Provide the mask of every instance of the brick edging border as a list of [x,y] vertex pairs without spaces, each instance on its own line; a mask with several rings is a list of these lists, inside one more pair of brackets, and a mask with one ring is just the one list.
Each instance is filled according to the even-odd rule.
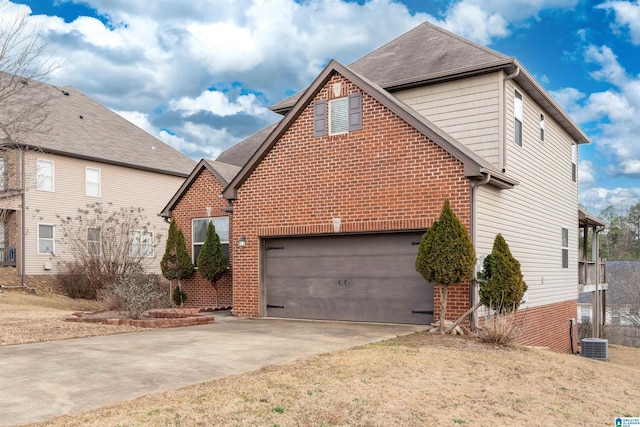
[[85,312],[76,312],[65,318],[65,321],[74,322],[99,323],[109,325],[130,325],[135,327],[150,328],[168,328],[189,326],[215,323],[215,318],[211,315],[201,315],[198,313],[207,312],[213,312],[213,309],[161,309],[157,310],[151,310],[148,314],[150,318],[140,319],[100,318],[83,317],[99,313],[99,311]]

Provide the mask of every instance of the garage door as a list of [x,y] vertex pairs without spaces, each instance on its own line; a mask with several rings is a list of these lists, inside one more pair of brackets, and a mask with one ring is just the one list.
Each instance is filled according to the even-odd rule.
[[433,288],[415,270],[415,260],[422,233],[407,233],[379,234],[269,239],[265,241],[264,261],[266,286],[267,316],[278,317],[316,319],[426,324],[433,321]]

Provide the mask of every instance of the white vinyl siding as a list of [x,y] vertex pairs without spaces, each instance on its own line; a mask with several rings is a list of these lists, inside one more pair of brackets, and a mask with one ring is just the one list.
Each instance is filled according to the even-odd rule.
[[98,168],[87,167],[85,172],[86,178],[86,196],[93,197],[101,197],[101,170]]
[[51,224],[38,224],[38,234],[37,238],[38,242],[38,254],[53,254],[55,251],[55,226]]
[[499,167],[500,156],[499,149],[499,122],[500,99],[499,95],[501,84],[498,72],[484,75],[400,91],[393,94],[420,114],[495,166]]
[[38,159],[37,162],[37,190],[41,191],[52,192],[54,191],[54,162],[46,160]]
[[[514,256],[520,261],[525,282],[528,286],[528,301],[522,307],[533,307],[577,299],[578,263],[578,185],[571,180],[571,168],[573,139],[547,114],[545,118],[545,144],[527,144],[539,140],[539,122],[541,107],[523,93],[523,143],[528,149],[524,150],[513,143],[513,126],[506,126],[507,137],[506,156],[509,176],[520,182],[512,189],[502,190],[486,185],[477,188],[476,252],[479,258],[490,253],[496,234],[501,233],[507,241]],[[569,229],[568,256],[568,268],[562,268],[560,246],[560,231],[563,227]],[[517,89],[511,80],[506,87],[506,123],[513,123],[513,93]]]

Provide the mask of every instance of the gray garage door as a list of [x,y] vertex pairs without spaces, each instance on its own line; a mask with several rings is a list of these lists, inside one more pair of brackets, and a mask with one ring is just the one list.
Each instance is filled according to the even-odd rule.
[[379,234],[269,239],[265,241],[265,265],[267,316],[295,318],[425,324],[433,321],[433,288],[415,270],[415,258],[422,233],[407,233]]

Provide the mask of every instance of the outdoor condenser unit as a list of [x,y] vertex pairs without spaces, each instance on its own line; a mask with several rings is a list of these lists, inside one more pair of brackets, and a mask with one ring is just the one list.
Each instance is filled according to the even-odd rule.
[[581,354],[585,357],[596,359],[604,360],[608,359],[608,340],[599,338],[583,338],[581,344]]

